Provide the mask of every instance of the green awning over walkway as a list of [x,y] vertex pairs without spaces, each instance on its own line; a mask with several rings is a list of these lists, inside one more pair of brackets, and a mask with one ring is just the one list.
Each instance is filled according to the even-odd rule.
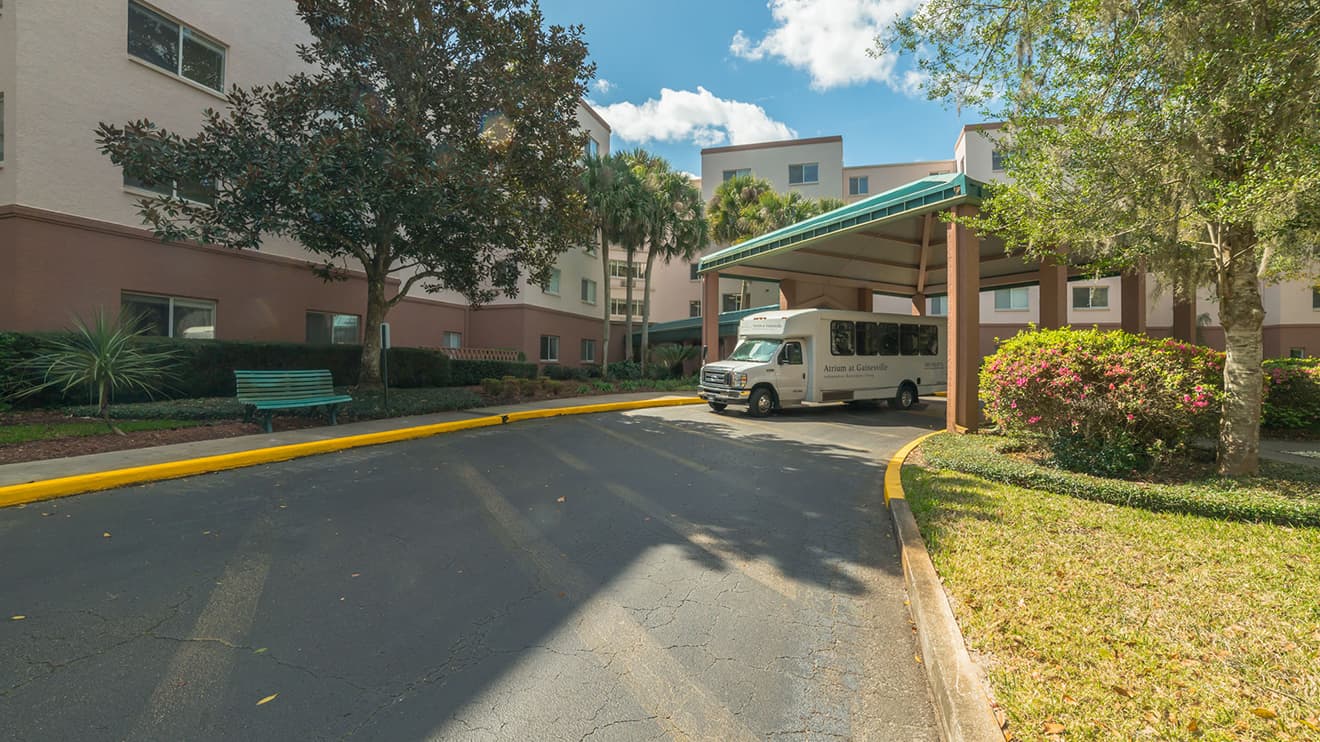
[[[691,340],[693,344],[700,344],[702,331],[702,319],[700,316],[653,324],[649,332],[649,341],[653,346],[660,343],[680,343]],[[739,323],[745,317],[758,312],[779,310],[778,304],[748,309],[726,312],[719,314],[719,336],[729,336],[736,335]],[[633,332],[634,341],[640,341],[640,330]]]

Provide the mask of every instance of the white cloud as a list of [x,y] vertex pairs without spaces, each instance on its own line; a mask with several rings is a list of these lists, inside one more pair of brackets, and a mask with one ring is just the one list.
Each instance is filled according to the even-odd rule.
[[592,84],[597,91],[602,94],[607,94],[616,87],[615,84],[604,78],[597,78]]
[[909,92],[912,81],[908,75],[895,75],[897,57],[889,52],[877,58],[867,53],[874,47],[875,40],[896,17],[908,14],[921,4],[921,0],[768,0],[774,24],[764,38],[755,42],[739,30],[731,40],[730,50],[735,56],[754,61],[770,58],[810,73],[812,87],[820,90],[867,82],[881,82],[903,92]]
[[680,91],[663,88],[658,99],[652,98],[640,104],[623,102],[607,105],[593,105],[611,126],[615,134],[621,139],[636,143],[688,141],[702,147],[730,144],[742,144],[795,138],[798,134],[785,124],[771,118],[762,107],[750,103],[719,98],[699,85],[696,91]]

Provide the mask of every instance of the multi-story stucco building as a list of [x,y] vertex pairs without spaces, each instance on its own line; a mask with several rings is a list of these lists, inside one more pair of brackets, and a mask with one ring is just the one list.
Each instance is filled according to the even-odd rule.
[[[43,0],[0,5],[0,329],[30,331],[66,328],[73,316],[126,306],[151,318],[156,333],[180,337],[303,342],[359,342],[367,295],[363,277],[348,264],[346,281],[325,284],[311,273],[309,255],[295,242],[271,238],[257,251],[162,243],[143,228],[136,201],[145,193],[96,149],[94,130],[99,122],[121,123],[145,117],[183,134],[198,129],[203,109],[224,107],[223,89],[278,81],[305,68],[293,50],[311,37],[291,4],[260,0],[104,0]],[[599,346],[604,308],[597,298],[603,267],[598,249],[566,252],[547,287],[524,285],[518,297],[502,298],[475,312],[459,294],[415,290],[388,315],[396,345],[516,348],[530,359],[571,364],[600,362],[605,354]],[[611,127],[583,102],[576,117],[592,149],[609,152]],[[181,194],[188,195],[188,184],[176,184]]]
[[[982,182],[1002,180],[1005,174],[996,144],[1002,132],[999,123],[964,126],[953,145],[953,158],[945,160],[858,166],[843,165],[843,140],[838,136],[702,149],[702,186],[708,203],[718,183],[739,173],[767,179],[780,192],[798,191],[809,198],[834,197],[853,203],[934,174],[963,173]],[[1264,349],[1268,357],[1320,354],[1320,292],[1308,281],[1298,280],[1262,287],[1265,308]],[[1179,302],[1151,276],[1143,282],[1128,282],[1128,287],[1145,283],[1145,330],[1153,335],[1181,337],[1223,348],[1223,337],[1211,289],[1201,289],[1195,302]],[[993,353],[995,337],[1009,337],[1039,319],[1039,286],[1034,284],[985,290],[980,295],[981,352]],[[1118,276],[1073,277],[1067,284],[1067,322],[1078,327],[1119,328],[1124,282]],[[700,314],[702,287],[694,267],[684,264],[658,270],[652,289],[665,299],[656,302],[653,320],[670,323]],[[719,293],[726,298],[720,311],[787,303],[774,282],[754,282],[750,303],[737,303],[740,282],[721,275]],[[877,294],[869,300],[874,311],[913,312],[911,298]],[[926,297],[921,311],[943,315],[947,310],[946,296]],[[837,298],[823,294],[818,297],[792,296],[793,306],[828,305]],[[840,305],[854,306],[855,297],[843,297]],[[713,246],[711,254],[724,246]],[[804,291],[799,281],[796,292]]]

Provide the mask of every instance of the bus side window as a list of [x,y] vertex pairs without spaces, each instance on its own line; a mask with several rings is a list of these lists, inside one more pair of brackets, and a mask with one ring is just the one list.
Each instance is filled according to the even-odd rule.
[[798,342],[790,342],[785,345],[781,357],[781,363],[788,365],[801,365],[803,362],[803,356],[801,346]]
[[877,322],[856,322],[857,355],[872,356],[880,354],[879,335]]
[[879,354],[889,356],[899,355],[900,336],[899,325],[895,323],[880,323],[877,325]]
[[938,326],[930,325],[920,325],[919,342],[920,355],[939,355]]
[[901,355],[906,356],[919,354],[918,345],[920,326],[909,324],[903,324],[901,327]]
[[845,321],[831,321],[831,351],[833,355],[854,355],[854,323]]

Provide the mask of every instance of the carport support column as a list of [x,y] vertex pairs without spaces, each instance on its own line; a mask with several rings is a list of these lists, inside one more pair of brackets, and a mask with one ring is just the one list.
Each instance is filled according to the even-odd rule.
[[912,296],[911,301],[911,314],[914,316],[926,316],[927,312],[927,307],[926,296],[920,292]]
[[1146,271],[1142,265],[1122,273],[1120,281],[1121,305],[1120,325],[1122,330],[1131,333],[1145,333],[1147,329],[1147,296]]
[[859,288],[857,291],[858,297],[857,301],[858,307],[858,311],[869,312],[874,312],[874,292],[869,288]]
[[721,360],[719,341],[719,315],[720,311],[719,300],[719,289],[720,277],[718,273],[710,272],[702,275],[702,344],[706,349],[705,357],[701,360],[705,363]]
[[[979,338],[979,292],[980,288],[979,239],[974,230],[951,221],[947,226],[948,326],[947,380],[948,384],[946,416],[947,430],[951,432],[975,432],[979,424],[978,373],[981,358]],[[954,214],[959,217],[976,215],[976,206],[962,205],[954,208]]]
[[1039,320],[1040,327],[1046,329],[1059,329],[1067,324],[1067,265],[1057,258],[1046,258],[1040,262],[1039,273],[1039,289],[1040,297]]
[[779,309],[784,310],[797,308],[796,305],[797,281],[793,279],[781,279],[779,283]]
[[1175,296],[1173,305],[1171,334],[1173,338],[1189,343],[1195,343],[1196,335],[1197,300],[1194,294],[1185,299],[1181,299]]

